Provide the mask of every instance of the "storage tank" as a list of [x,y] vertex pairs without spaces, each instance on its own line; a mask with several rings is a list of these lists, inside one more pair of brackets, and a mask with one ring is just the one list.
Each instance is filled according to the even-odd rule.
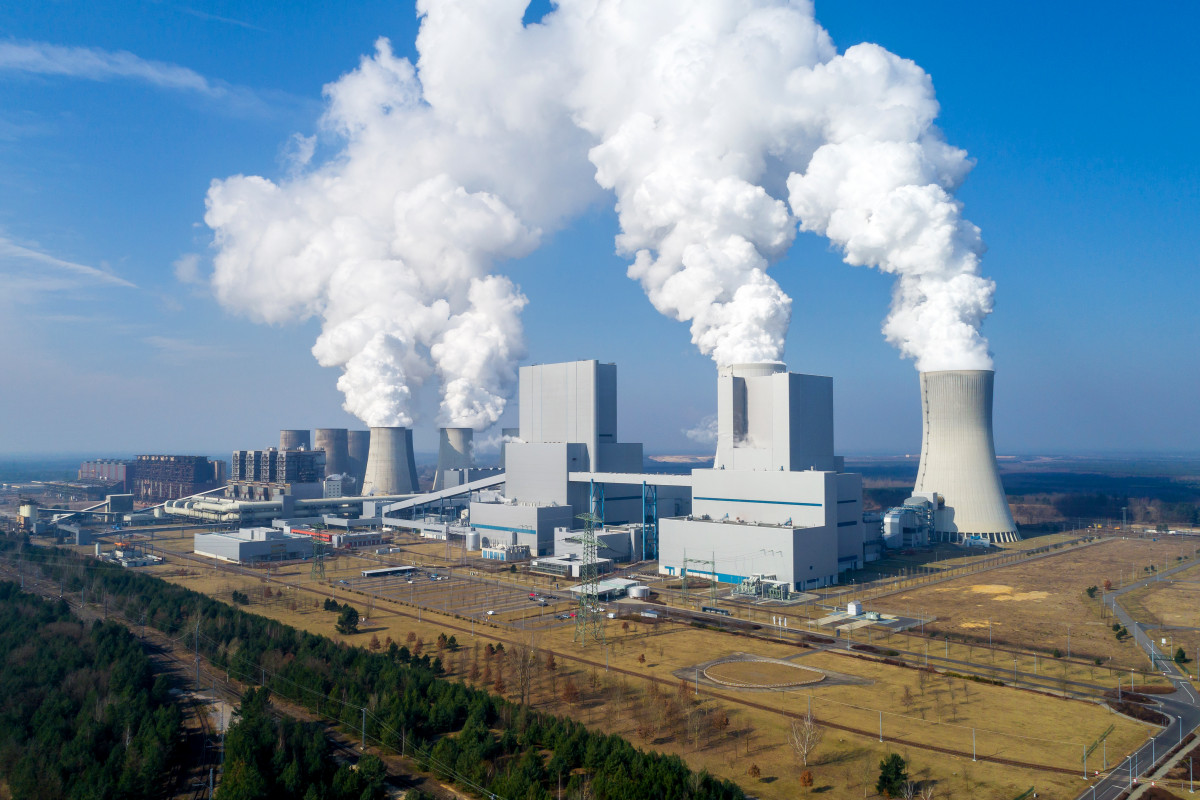
[[360,430],[348,430],[347,435],[347,443],[349,459],[348,472],[356,479],[358,487],[362,487],[369,455],[371,436],[370,431]]
[[315,430],[315,442],[314,449],[323,450],[326,456],[324,477],[345,474],[351,472],[350,458],[348,444],[348,429],[336,428],[320,428]]
[[439,429],[439,450],[432,490],[437,491],[445,488],[444,471],[452,469],[468,469],[473,466],[473,429],[463,427],[444,427]]
[[649,596],[649,587],[642,585],[636,585],[629,587],[627,592],[627,596],[632,599],[647,599]]
[[935,516],[935,538],[944,541],[961,541],[969,535],[982,536],[993,542],[1018,541],[1020,537],[1005,496],[996,461],[992,423],[994,372],[989,369],[920,372],[922,407],[922,448],[915,492],[935,492],[944,499]]
[[474,551],[481,550],[481,536],[479,532],[474,530],[470,530],[465,534],[464,541],[464,548],[469,551]]
[[371,429],[370,446],[362,488],[362,495],[414,494],[418,492],[417,476],[411,430],[405,427],[377,427]]
[[279,450],[283,451],[288,450],[311,449],[310,430],[286,429],[280,431]]

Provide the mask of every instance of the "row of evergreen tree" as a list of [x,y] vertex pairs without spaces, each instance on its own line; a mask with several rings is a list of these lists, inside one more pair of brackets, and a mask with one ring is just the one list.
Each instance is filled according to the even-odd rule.
[[121,623],[97,621],[87,625],[74,617],[65,601],[48,601],[24,592],[13,582],[0,582],[0,735],[0,775],[13,798],[100,800],[159,796],[180,739],[181,713],[170,693],[166,677],[154,678],[151,663],[136,638]]
[[375,756],[364,756],[352,767],[347,760],[335,765],[324,731],[319,724],[299,721],[285,715],[276,720],[269,707],[270,690],[250,688],[238,706],[237,720],[226,733],[224,772],[216,800],[363,800],[380,800],[385,793],[386,768]]
[[47,576],[96,598],[102,593],[130,619],[142,620],[171,635],[187,635],[214,665],[245,681],[264,682],[275,692],[322,715],[337,717],[349,730],[363,730],[368,738],[419,758],[422,764],[477,795],[550,799],[561,785],[571,795],[588,793],[597,800],[623,800],[627,798],[741,800],[744,796],[737,784],[692,771],[680,757],[641,751],[619,736],[594,732],[572,719],[539,712],[443,677],[439,659],[411,657],[406,648],[394,646],[377,653],[339,643],[242,610],[148,575],[82,558],[68,551],[24,548],[17,557],[36,564]]

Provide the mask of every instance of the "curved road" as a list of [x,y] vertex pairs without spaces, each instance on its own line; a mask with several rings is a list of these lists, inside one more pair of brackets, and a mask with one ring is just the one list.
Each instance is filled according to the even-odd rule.
[[1178,745],[1186,734],[1200,725],[1200,700],[1186,673],[1165,654],[1160,651],[1153,637],[1147,635],[1141,624],[1134,620],[1117,601],[1120,596],[1132,590],[1143,587],[1173,573],[1194,567],[1195,563],[1190,561],[1144,580],[1105,594],[1102,602],[1110,607],[1117,620],[1131,632],[1136,643],[1144,650],[1148,657],[1174,684],[1175,690],[1172,694],[1155,696],[1159,710],[1171,719],[1170,724],[1110,771],[1107,775],[1079,795],[1077,800],[1114,800],[1138,785],[1139,779],[1148,772],[1152,771],[1157,761]]

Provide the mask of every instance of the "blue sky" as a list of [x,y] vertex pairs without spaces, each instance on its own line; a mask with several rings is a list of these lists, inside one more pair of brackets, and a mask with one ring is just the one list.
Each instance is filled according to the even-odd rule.
[[[354,68],[380,35],[390,37],[397,54],[413,56],[418,19],[408,3],[274,4],[197,1],[188,6],[155,2],[7,4],[0,9],[0,45],[38,47],[55,67],[0,67],[0,366],[4,376],[0,452],[216,452],[271,443],[280,427],[356,426],[340,406],[336,371],[318,367],[309,351],[318,324],[260,326],[222,310],[204,286],[178,280],[175,263],[186,253],[212,254],[203,201],[210,181],[241,173],[280,177],[289,136],[315,132],[323,85]],[[1190,4],[978,4],[818,1],[817,16],[840,49],[870,40],[920,64],[935,80],[945,137],[978,161],[958,195],[989,246],[983,270],[999,284],[995,312],[985,325],[997,367],[996,430],[998,451],[1009,453],[1200,452],[1200,284],[1194,235],[1200,212],[1199,53],[1191,40],[1200,13]],[[651,452],[696,451],[682,433],[715,408],[713,364],[690,344],[686,326],[657,314],[613,251],[616,218],[608,204],[580,217],[531,256],[503,267],[531,301],[523,314],[530,363],[594,357],[619,364],[622,439],[644,441]],[[787,351],[790,369],[834,376],[838,449],[850,453],[916,453],[921,435],[916,375],[879,334],[890,296],[890,277],[847,265],[817,236],[801,233],[789,254],[770,271],[794,301]],[[432,423],[418,432],[418,447],[432,447]],[[132,58],[82,59],[80,49]]]

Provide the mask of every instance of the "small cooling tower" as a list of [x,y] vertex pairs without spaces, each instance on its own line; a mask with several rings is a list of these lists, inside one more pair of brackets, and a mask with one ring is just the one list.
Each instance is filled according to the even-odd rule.
[[280,430],[279,450],[284,451],[288,450],[311,449],[310,430]]
[[353,474],[348,446],[348,433],[347,429],[331,428],[317,428],[315,432],[315,449],[324,451],[326,460],[325,473],[324,477],[349,473]]
[[351,430],[347,431],[347,442],[349,458],[348,472],[354,477],[359,487],[363,486],[370,446],[371,436],[370,431]]
[[439,428],[439,452],[432,490],[437,491],[445,488],[444,470],[452,469],[466,469],[473,466],[473,431],[470,427]]
[[936,492],[944,502],[935,513],[935,538],[945,541],[962,541],[966,536],[980,535],[994,542],[1017,541],[1020,537],[1007,502],[996,462],[992,423],[994,371],[988,370],[920,372],[922,407],[922,450],[915,492]]
[[411,430],[405,427],[374,427],[370,433],[370,445],[362,487],[362,495],[414,494],[418,492],[417,477]]

